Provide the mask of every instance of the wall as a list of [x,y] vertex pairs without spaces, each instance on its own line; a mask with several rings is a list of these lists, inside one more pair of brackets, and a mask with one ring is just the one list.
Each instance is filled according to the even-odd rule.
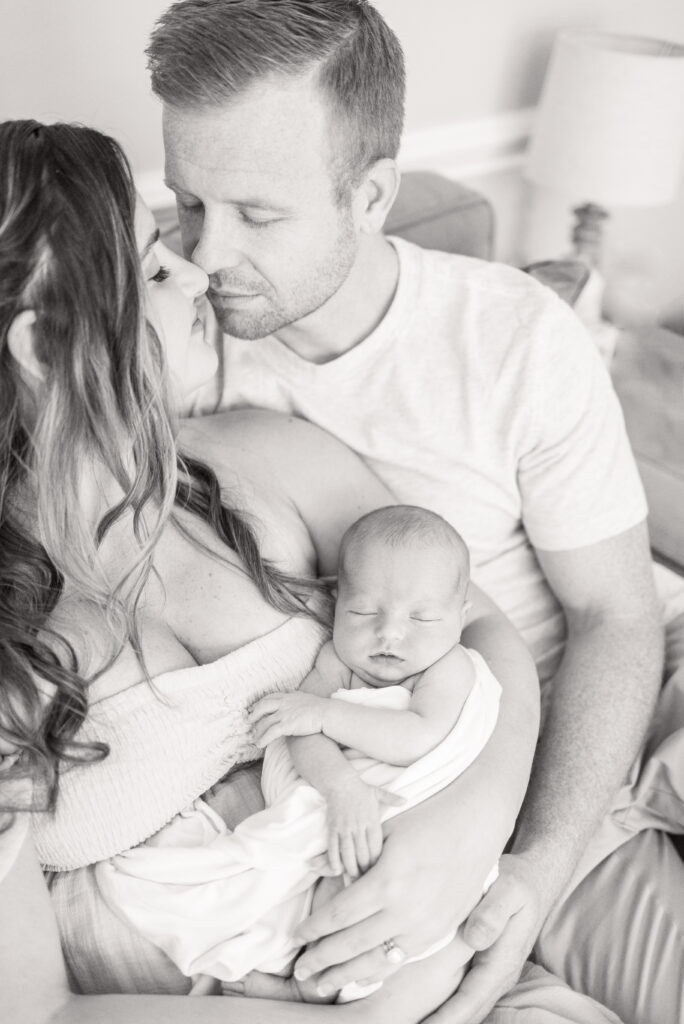
[[[684,43],[684,0],[465,0],[376,0],[377,5],[403,42],[408,66],[407,131],[401,159],[405,167],[430,166],[475,184],[493,199],[499,223],[498,256],[513,262],[556,255],[566,247],[569,215],[559,199],[530,189],[521,180],[520,167],[554,32],[560,27],[582,26],[668,37]],[[163,160],[158,103],[150,93],[143,52],[153,22],[168,0],[0,0],[0,117],[80,120],[112,133],[124,144],[145,195],[154,203],[165,199],[160,183]],[[684,244],[684,198],[675,206],[660,210],[622,212],[614,216],[607,239],[607,270],[621,262],[649,278],[658,309],[681,304]]]
[[0,0],[0,119],[34,117],[43,121],[63,120],[78,121],[95,126],[114,135],[123,144],[135,170],[140,173],[158,172],[163,163],[159,104],[150,91],[143,52],[154,20],[169,5],[165,0]]

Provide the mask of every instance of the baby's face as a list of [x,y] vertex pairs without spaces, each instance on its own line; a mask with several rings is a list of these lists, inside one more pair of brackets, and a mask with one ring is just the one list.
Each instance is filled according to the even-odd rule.
[[340,586],[336,605],[333,638],[335,648],[342,661],[368,683],[379,686],[397,684],[407,677],[424,670],[444,655],[460,638],[464,616],[463,592],[457,589],[453,554],[434,546],[391,547],[375,542],[354,546],[345,559],[345,578]]

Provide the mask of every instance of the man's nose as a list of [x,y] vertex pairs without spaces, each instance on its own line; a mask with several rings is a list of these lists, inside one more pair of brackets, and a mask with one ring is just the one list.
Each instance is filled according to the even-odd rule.
[[245,262],[245,256],[239,235],[233,224],[225,223],[221,217],[210,215],[205,210],[201,216],[192,215],[182,227],[184,250],[193,263],[210,276],[224,269],[232,269]]

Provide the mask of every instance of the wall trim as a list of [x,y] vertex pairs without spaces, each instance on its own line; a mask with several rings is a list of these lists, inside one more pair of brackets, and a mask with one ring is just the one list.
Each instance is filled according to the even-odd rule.
[[535,108],[525,108],[492,116],[466,121],[460,121],[406,133],[399,156],[399,165],[402,170],[431,169],[457,179],[483,176],[520,167],[523,162],[525,149],[531,133],[535,114]]
[[[531,133],[535,112],[534,108],[526,108],[467,121],[459,121],[419,130],[409,131],[404,138],[399,156],[399,165],[402,170],[429,169],[457,179],[479,177],[520,167],[523,161],[525,148]],[[174,205],[174,195],[163,183],[163,171],[147,171],[136,175],[136,186],[150,208],[157,210]]]

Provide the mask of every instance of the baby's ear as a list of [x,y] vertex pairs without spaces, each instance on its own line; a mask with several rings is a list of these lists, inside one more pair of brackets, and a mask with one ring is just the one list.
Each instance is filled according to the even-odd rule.
[[462,612],[462,618],[465,622],[472,608],[472,603],[470,600],[466,600],[463,605]]

